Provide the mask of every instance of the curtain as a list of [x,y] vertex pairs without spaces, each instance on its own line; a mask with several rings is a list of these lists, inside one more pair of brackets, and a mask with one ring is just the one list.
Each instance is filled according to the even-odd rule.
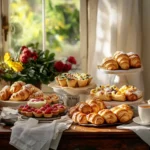
[[[133,52],[137,53],[141,56],[141,5],[141,1],[139,0],[98,0],[97,9],[97,16],[95,34],[96,38],[92,45],[90,46],[88,51],[89,55],[88,62],[88,72],[93,76],[93,80],[99,85],[112,83],[112,79],[114,79],[115,75],[106,74],[102,72],[97,69],[97,65],[101,64],[103,58],[108,57],[113,55],[115,51]],[[132,85],[134,85],[140,89],[144,91],[144,87],[143,83],[142,72],[136,72],[138,73],[127,74],[126,73],[125,78],[127,82],[122,82]],[[93,30],[95,26],[93,23]],[[89,36],[89,40],[90,42],[90,38]]]

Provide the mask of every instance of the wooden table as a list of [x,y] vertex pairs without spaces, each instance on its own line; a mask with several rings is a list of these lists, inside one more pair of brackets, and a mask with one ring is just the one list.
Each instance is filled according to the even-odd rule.
[[[72,125],[68,130],[64,131],[60,143],[58,147],[58,150],[149,150],[150,148],[147,144],[140,139],[135,133],[129,130],[116,129],[116,127],[104,127],[98,128],[88,127],[84,127],[76,125]],[[6,126],[0,126],[0,150],[15,150],[14,146],[9,145],[9,141],[11,133],[11,131],[10,127]]]

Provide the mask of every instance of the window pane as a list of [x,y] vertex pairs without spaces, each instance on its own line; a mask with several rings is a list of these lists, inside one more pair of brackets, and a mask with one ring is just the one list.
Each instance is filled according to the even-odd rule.
[[37,43],[39,44],[39,48],[42,48],[42,6],[42,1],[40,0],[10,0],[9,7],[10,5],[9,14],[10,14],[9,19],[10,26],[9,47],[16,51],[19,49],[17,48],[23,45],[27,45],[33,43]]
[[46,25],[46,35],[47,33],[46,47],[52,51],[55,51],[57,57],[62,56],[75,55],[76,57],[78,53],[79,56],[80,41],[79,26],[79,18],[80,4],[80,0],[46,0],[45,8],[46,10],[46,21],[45,19]]

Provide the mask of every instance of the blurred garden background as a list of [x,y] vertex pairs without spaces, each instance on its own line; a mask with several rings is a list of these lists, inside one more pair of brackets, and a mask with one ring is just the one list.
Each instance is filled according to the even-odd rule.
[[[46,45],[46,49],[50,50],[51,52],[55,52],[56,56],[56,58],[62,56],[67,56],[73,54],[74,54],[75,57],[79,52],[80,46],[80,24],[79,20],[80,10],[80,0],[45,0],[45,19]],[[9,48],[11,48],[11,51],[17,52],[20,47],[21,46],[26,45],[30,45],[42,50],[42,0],[10,0],[9,6],[10,6],[9,12],[10,16],[9,21],[10,25],[9,40]]]

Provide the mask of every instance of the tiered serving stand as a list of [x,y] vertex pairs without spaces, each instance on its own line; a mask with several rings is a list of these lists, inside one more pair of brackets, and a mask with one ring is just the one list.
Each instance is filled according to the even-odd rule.
[[64,104],[68,106],[69,107],[73,106],[80,101],[84,100],[82,101],[84,101],[89,94],[91,89],[95,88],[96,86],[96,84],[92,83],[91,82],[88,86],[82,87],[74,87],[76,88],[68,87],[63,87],[58,85],[54,82],[52,83],[51,84],[50,82],[49,87],[53,88],[54,92],[61,94],[63,97]]
[[[120,88],[121,86],[126,85],[130,85],[130,84],[127,78],[127,75],[132,74],[138,73],[142,71],[143,71],[143,67],[139,68],[126,70],[108,70],[101,68],[97,69],[101,72],[100,73],[115,75],[111,77],[110,76],[109,83],[111,85],[115,85]],[[141,98],[135,101],[126,101],[120,102],[122,101],[105,101],[105,104],[108,105],[114,106],[117,105],[125,103],[126,104],[132,105],[134,106],[144,102],[143,98]]]

